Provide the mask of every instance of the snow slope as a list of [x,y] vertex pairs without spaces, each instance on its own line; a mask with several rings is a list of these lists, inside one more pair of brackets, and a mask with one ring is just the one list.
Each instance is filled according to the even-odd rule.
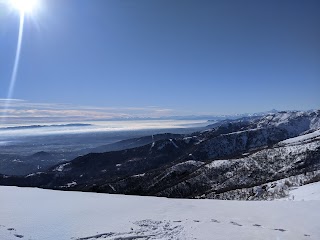
[[320,140],[320,130],[316,130],[316,131],[306,134],[301,135],[293,138],[290,138],[286,140],[279,142],[279,145],[294,144],[300,144],[305,142],[312,141]]
[[103,194],[75,192],[67,192],[29,188],[8,187],[0,186],[0,240],[7,240],[20,239],[43,240],[91,239],[177,239],[181,240],[188,239],[230,239],[245,240],[252,239],[257,240],[270,239],[320,239],[319,217],[320,207],[320,201],[271,201],[267,202],[251,201],[226,201],[198,199],[174,199]]
[[320,182],[317,182],[313,183],[297,187],[294,188],[289,191],[289,195],[285,200],[304,201],[312,200],[316,200],[320,201]]

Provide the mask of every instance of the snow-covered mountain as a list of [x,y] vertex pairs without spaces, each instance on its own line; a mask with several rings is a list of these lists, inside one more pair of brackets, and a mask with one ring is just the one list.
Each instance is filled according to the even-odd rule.
[[279,112],[260,117],[250,117],[234,120],[225,120],[208,126],[207,130],[187,135],[177,135],[159,139],[145,138],[153,141],[143,146],[117,151],[90,154],[79,157],[70,162],[59,164],[44,172],[40,172],[21,177],[0,176],[0,184],[6,185],[33,186],[45,188],[129,194],[163,196],[169,197],[190,198],[243,199],[247,200],[264,199],[272,199],[288,195],[288,188],[320,180],[320,110],[304,112]]

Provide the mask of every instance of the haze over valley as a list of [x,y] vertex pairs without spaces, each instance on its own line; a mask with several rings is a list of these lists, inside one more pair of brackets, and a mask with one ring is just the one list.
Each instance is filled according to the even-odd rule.
[[266,1],[246,0],[52,0],[0,0],[0,240],[279,240],[320,240],[320,192],[320,0],[270,0]]

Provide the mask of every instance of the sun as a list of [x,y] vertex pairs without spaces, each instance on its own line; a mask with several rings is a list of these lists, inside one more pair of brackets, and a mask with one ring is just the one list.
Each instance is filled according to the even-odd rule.
[[9,0],[9,4],[12,5],[10,6],[24,14],[29,14],[33,12],[39,5],[39,0]]

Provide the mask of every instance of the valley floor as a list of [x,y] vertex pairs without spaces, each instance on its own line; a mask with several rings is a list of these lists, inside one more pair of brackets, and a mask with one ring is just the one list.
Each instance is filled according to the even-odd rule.
[[256,240],[271,239],[279,240],[286,239],[320,239],[320,227],[319,223],[320,203],[319,199],[320,183],[303,186],[291,192],[291,196],[295,195],[295,200],[305,200],[303,201],[234,201],[173,199],[150,197],[129,196],[78,192],[67,192],[29,188],[8,187],[0,186],[0,240],[7,240],[25,239],[30,240],[64,240],[127,239],[201,239],[205,240],[212,239],[217,240],[222,239],[247,240],[252,239]]

